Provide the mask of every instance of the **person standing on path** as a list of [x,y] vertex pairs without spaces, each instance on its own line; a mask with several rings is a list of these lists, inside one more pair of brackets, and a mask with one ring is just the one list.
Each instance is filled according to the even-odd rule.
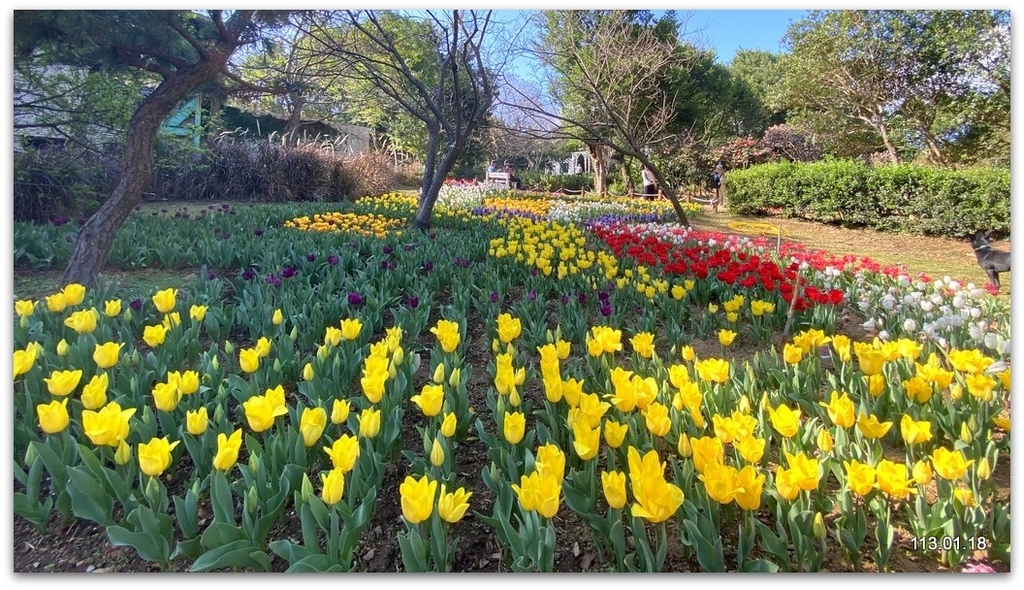
[[722,199],[722,185],[724,178],[724,168],[722,164],[718,163],[713,172],[710,185],[713,190],[713,196],[711,202],[713,212],[717,213],[719,205]]
[[646,200],[653,201],[657,192],[657,181],[653,172],[648,167],[644,166],[642,169],[642,180],[644,191],[644,196]]

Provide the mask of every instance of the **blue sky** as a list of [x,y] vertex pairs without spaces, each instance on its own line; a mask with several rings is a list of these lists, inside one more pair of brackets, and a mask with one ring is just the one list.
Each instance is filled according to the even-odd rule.
[[780,43],[790,24],[803,18],[807,11],[799,10],[698,10],[693,12],[686,24],[686,30],[699,31],[696,35],[704,41],[696,45],[715,49],[719,63],[729,63],[737,50],[765,50],[773,52],[781,52]]

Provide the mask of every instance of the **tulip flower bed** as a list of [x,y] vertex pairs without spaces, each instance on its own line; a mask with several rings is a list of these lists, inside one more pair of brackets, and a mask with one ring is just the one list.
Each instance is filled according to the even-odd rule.
[[[927,570],[1009,566],[1009,314],[1005,304],[972,285],[910,277],[871,262],[755,239],[696,231],[661,222],[672,210],[642,201],[601,203],[552,195],[516,197],[468,187],[446,187],[430,233],[403,231],[417,203],[402,194],[368,199],[331,211],[316,205],[211,208],[131,217],[113,247],[134,264],[202,269],[193,284],[159,290],[142,299],[121,300],[107,284],[90,290],[74,284],[45,298],[14,302],[14,512],[40,529],[79,519],[97,524],[113,544],[165,569],[203,571],[907,571],[909,563]],[[60,244],[73,228],[15,226],[16,264],[60,257]]]

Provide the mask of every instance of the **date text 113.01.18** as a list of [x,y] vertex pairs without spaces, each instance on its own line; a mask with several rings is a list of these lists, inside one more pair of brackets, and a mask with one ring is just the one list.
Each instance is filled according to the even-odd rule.
[[910,544],[913,550],[943,551],[982,550],[987,549],[989,544],[987,538],[983,537],[968,537],[938,536],[920,536],[911,538]]

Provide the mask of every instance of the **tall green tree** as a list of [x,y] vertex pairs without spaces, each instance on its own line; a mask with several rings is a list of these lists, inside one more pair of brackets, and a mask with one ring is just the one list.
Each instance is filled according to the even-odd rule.
[[920,154],[935,164],[948,164],[950,148],[978,127],[974,120],[966,120],[971,104],[1008,105],[1009,88],[1001,86],[999,72],[1009,72],[1009,52],[1000,52],[1001,31],[1009,32],[1008,15],[1005,11],[966,10],[894,11],[889,10],[859,11],[814,11],[805,19],[792,24],[784,41],[791,52],[785,63],[786,102],[794,107],[806,121],[844,130],[851,137],[873,136],[876,144],[893,163]]
[[678,49],[677,23],[672,12],[656,20],[648,11],[549,11],[545,13],[542,38],[534,49],[534,55],[553,73],[551,88],[552,103],[517,105],[558,122],[558,130],[566,136],[582,142],[590,150],[595,174],[595,191],[604,192],[607,150],[632,159],[651,169],[682,223],[689,223],[671,184],[666,181],[653,156],[659,145],[670,141],[676,98],[668,83],[676,69],[688,67]]
[[485,45],[491,33],[492,11],[426,11],[414,15],[390,11],[328,11],[320,13],[317,23],[307,32],[336,59],[343,77],[371,85],[376,91],[375,96],[383,97],[385,108],[406,113],[420,122],[427,134],[419,207],[411,226],[425,230],[430,227],[431,213],[444,181],[476,130],[487,116],[495,95],[492,72],[485,61],[487,54]]
[[15,11],[15,60],[33,60],[46,53],[50,62],[74,67],[117,72],[139,70],[155,75],[161,81],[138,104],[127,128],[120,178],[113,192],[83,226],[62,279],[63,284],[74,282],[91,285],[105,263],[115,233],[140,199],[153,177],[155,143],[160,126],[173,109],[197,88],[220,77],[237,80],[228,65],[237,48],[259,40],[258,22],[265,16],[257,11],[235,11],[227,13],[217,10],[203,14],[187,11]]

